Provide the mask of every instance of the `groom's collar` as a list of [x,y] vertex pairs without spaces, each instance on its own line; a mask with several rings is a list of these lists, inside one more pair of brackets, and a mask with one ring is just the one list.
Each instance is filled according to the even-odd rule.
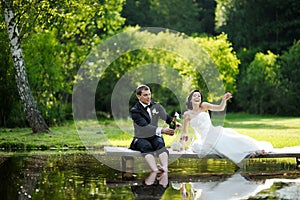
[[144,108],[151,105],[151,101],[148,105],[146,104],[145,104],[140,101],[139,102]]
[[156,102],[151,101],[148,105],[143,103],[140,101],[139,102],[144,108],[148,107],[151,108],[154,104],[155,106]]

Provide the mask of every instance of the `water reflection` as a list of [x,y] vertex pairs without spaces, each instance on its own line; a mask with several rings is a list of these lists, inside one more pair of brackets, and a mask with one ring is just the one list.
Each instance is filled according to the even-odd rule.
[[[300,199],[300,179],[276,179],[254,180],[250,180],[238,173],[224,180],[204,182],[182,182],[184,183],[172,182],[171,184],[173,189],[180,190],[183,199],[202,199],[206,200],[225,199],[259,199],[264,198],[287,199]],[[273,188],[279,185],[283,183],[282,188],[279,188],[274,192]]]
[[[106,166],[101,163],[90,154],[83,152],[69,153],[71,152],[49,153],[36,152],[32,154],[24,154],[4,155],[0,156],[0,190],[1,198],[6,200],[15,199],[132,199],[220,199],[235,199],[266,199],[270,198],[277,199],[299,199],[300,195],[300,171],[286,164],[274,163],[265,164],[264,168],[256,166],[253,162],[250,168],[245,171],[235,172],[235,167],[225,161],[215,161],[211,160],[207,161],[191,160],[186,159],[175,162],[168,167],[172,172],[160,174],[150,173],[144,173],[136,174],[133,180],[125,180],[122,173]],[[271,166],[277,167],[276,169]]]
[[146,177],[142,184],[138,185],[139,184],[131,186],[132,191],[134,195],[135,199],[161,199],[167,188],[169,184],[168,177],[168,172],[161,173],[151,172],[147,178]]

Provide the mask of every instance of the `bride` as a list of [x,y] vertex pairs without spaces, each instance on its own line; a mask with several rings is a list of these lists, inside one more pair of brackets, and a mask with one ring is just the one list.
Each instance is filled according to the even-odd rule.
[[195,133],[197,139],[193,141],[190,147],[196,153],[203,157],[208,154],[217,154],[224,157],[224,156],[232,161],[238,165],[244,158],[251,157],[257,157],[273,150],[272,145],[268,142],[261,142],[254,139],[248,136],[244,135],[238,133],[232,129],[228,128],[224,128],[220,126],[213,126],[208,111],[222,111],[225,109],[227,100],[233,97],[229,92],[224,95],[220,104],[219,105],[201,101],[203,100],[202,95],[199,90],[194,90],[189,95],[186,103],[188,110],[184,113],[183,130],[181,138],[181,142],[183,143],[187,141],[188,125],[192,127]]

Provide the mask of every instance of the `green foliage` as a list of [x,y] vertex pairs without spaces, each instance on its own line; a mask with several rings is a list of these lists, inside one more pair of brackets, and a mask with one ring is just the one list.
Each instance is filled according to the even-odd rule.
[[[110,113],[111,93],[115,88],[117,83],[124,77],[128,77],[127,87],[132,89],[130,94],[123,94],[123,90],[119,91],[118,98],[126,98],[126,95],[133,96],[130,101],[131,106],[135,100],[133,92],[137,85],[152,83],[153,99],[164,105],[169,113],[179,112],[185,109],[185,99],[192,88],[199,88],[207,94],[209,92],[211,100],[219,100],[223,93],[221,85],[225,85],[226,90],[235,91],[235,77],[238,72],[238,65],[239,61],[236,57],[231,45],[227,40],[226,34],[214,38],[204,37],[196,37],[193,39],[184,38],[183,36],[166,32],[162,32],[155,34],[145,31],[133,33],[129,31],[122,37],[122,41],[116,42],[116,45],[112,47],[107,47],[108,49],[102,52],[116,51],[117,52],[123,52],[123,43],[138,43],[146,49],[140,49],[123,54],[113,61],[105,71],[96,67],[90,66],[81,66],[87,69],[91,79],[101,77],[98,86],[96,96],[96,108],[99,113],[106,112]],[[128,112],[123,105],[119,105],[118,114],[119,117],[128,117]],[[99,61],[101,57],[105,62],[109,62],[103,53],[97,58],[92,58]],[[156,49],[147,48],[153,43],[157,44]]]
[[299,106],[300,98],[300,84],[299,80],[300,74],[300,65],[299,67],[300,59],[300,41],[298,41],[290,48],[288,52],[286,52],[281,56],[279,61],[280,69],[280,78],[279,76],[280,84],[280,97],[278,103],[280,106],[280,115],[284,115],[288,114],[289,115],[299,116],[300,114]]
[[[19,31],[23,44],[22,48],[25,55],[25,65],[27,66],[31,88],[38,106],[40,110],[46,119],[49,125],[63,122],[66,119],[72,119],[70,99],[71,91],[77,71],[90,49],[102,39],[115,33],[124,24],[124,19],[120,15],[122,8],[123,0],[113,1],[106,0],[102,1],[92,1],[88,0],[79,2],[75,1],[30,1],[16,0],[13,4]],[[1,60],[5,67],[1,73],[7,80],[1,79],[6,84],[1,84],[1,94],[5,95],[3,99],[2,113],[1,118],[1,126],[9,126],[8,122],[12,122],[13,126],[24,126],[24,118],[18,100],[18,95],[15,88],[12,65],[9,54],[9,45],[7,41],[7,36],[4,34],[0,36],[5,48],[1,48],[2,55],[6,58]],[[1,33],[6,33],[4,20],[4,16],[1,13]],[[9,119],[10,113],[15,114]],[[6,96],[4,91],[10,92]]]
[[[128,96],[132,96],[130,100],[130,106],[132,106],[136,100],[134,93],[134,90],[137,85],[150,82],[157,83],[161,83],[161,85],[149,84],[153,92],[153,100],[162,103],[170,113],[181,110],[178,102],[185,98],[185,96],[179,96],[177,102],[173,92],[180,94],[179,90],[185,91],[190,88],[183,88],[182,82],[183,82],[182,78],[179,74],[167,74],[172,68],[174,73],[176,73],[175,69],[174,71],[175,65],[184,69],[183,65],[187,65],[186,61],[171,50],[169,51],[158,49],[145,48],[131,51],[119,56],[114,62],[112,62],[103,74],[94,74],[92,76],[101,77],[100,82],[99,80],[96,96],[96,108],[99,113],[107,112],[111,113],[110,103],[111,105],[111,94],[117,84],[122,78],[127,77],[128,79],[128,88],[132,87],[131,93],[127,94],[120,90],[118,96],[120,98]],[[126,39],[126,35],[122,37],[124,41],[117,42],[118,48],[122,49],[123,42],[134,45],[134,43],[138,43],[144,47],[151,46],[151,44],[154,40],[163,47],[174,42],[171,42],[178,37],[168,33],[161,33],[157,35],[145,31],[135,35],[131,35],[129,31]],[[120,105],[119,112],[117,113],[118,117],[128,117],[128,111],[124,109],[122,105]],[[166,88],[167,85],[172,86],[172,88]]]
[[[31,88],[40,110],[50,124],[60,123],[67,119],[72,119],[71,108],[71,95],[77,72],[92,49],[120,31],[135,29],[123,25],[138,25],[142,27],[161,27],[179,31],[185,34],[170,34],[170,32],[143,33],[138,35],[128,35],[122,44],[118,43],[112,51],[116,55],[123,45],[138,45],[143,47],[120,56],[112,62],[105,72],[95,73],[94,78],[100,78],[95,99],[99,117],[111,117],[111,94],[119,80],[129,74],[132,78],[129,87],[133,88],[147,80],[160,81],[162,85],[149,83],[153,91],[153,99],[162,103],[170,114],[186,109],[178,105],[184,105],[185,98],[190,89],[201,88],[206,100],[219,102],[221,90],[233,92],[238,111],[286,115],[300,115],[297,106],[299,99],[299,40],[299,18],[300,4],[295,0],[261,0],[257,1],[237,0],[201,0],[191,1],[173,0],[169,1],[161,0],[86,0],[82,1],[66,0],[59,1],[15,0],[13,4],[17,22],[23,44],[23,50]],[[13,66],[10,53],[3,13],[1,12],[0,21],[0,126],[26,126],[26,123],[15,84]],[[179,38],[185,38],[186,34],[194,36],[192,40],[202,48],[201,53],[189,43],[171,44]],[[129,94],[122,91],[120,96],[131,95],[129,104],[133,105],[136,99],[133,93]],[[176,96],[173,90],[165,86],[167,83],[180,91],[180,97]],[[122,110],[119,114],[120,118],[128,115],[128,110]],[[176,78],[164,75],[173,69]],[[94,91],[83,91],[83,95],[94,95]],[[157,44],[158,49],[149,49],[153,44]],[[140,70],[146,69],[147,77],[138,79],[146,74]],[[224,88],[215,88],[222,81]],[[180,46],[182,50],[172,51],[176,46]],[[220,34],[216,36],[214,24]],[[217,73],[210,69],[217,68]],[[276,56],[270,52],[276,52]]]
[[[246,70],[247,68],[254,59],[257,52],[261,52],[260,49],[254,48],[249,49],[245,48],[243,48],[238,51],[237,56],[239,59],[240,60],[239,71],[240,72],[239,75],[243,74]],[[238,76],[238,80],[243,78],[242,76]]]
[[[253,113],[264,113],[286,115],[299,115],[295,106],[299,101],[298,97],[299,93],[297,88],[298,82],[294,77],[292,82],[290,77],[299,76],[296,69],[300,67],[293,63],[293,67],[289,68],[286,62],[287,57],[293,57],[285,53],[285,58],[281,59],[280,54],[287,51],[294,42],[299,40],[300,31],[299,27],[300,23],[299,16],[300,9],[298,0],[260,0],[256,1],[238,0],[217,0],[216,17],[216,28],[218,32],[225,32],[228,36],[238,54],[238,58],[242,61],[239,67],[240,74],[237,77],[237,87],[238,91],[234,100],[238,106],[235,110],[240,111],[242,110]],[[262,76],[268,77],[264,72],[262,75],[260,70],[247,69],[256,62],[257,58],[254,58],[259,51],[268,54],[267,51],[275,52],[280,58],[277,60],[282,60],[278,63],[273,65],[270,76],[274,76],[266,81]],[[255,77],[261,80],[260,84],[267,82],[266,85],[260,85],[249,80],[256,81]],[[269,108],[262,108],[263,105]],[[249,73],[252,74],[250,79]],[[257,101],[265,101],[260,103]],[[248,101],[252,102],[249,105]]]
[[39,1],[37,0],[29,1],[18,0],[14,2],[14,10],[15,10],[19,26],[21,36],[29,36],[33,31],[50,30],[54,28],[58,30],[57,36],[60,38],[62,42],[66,42],[70,40],[74,41],[80,44],[90,45],[95,42],[95,37],[103,37],[115,33],[123,24],[125,19],[120,16],[120,14],[124,0],[116,0],[112,1],[108,0],[101,0],[95,1],[91,0],[77,1],[73,0],[49,1]]
[[23,46],[24,58],[26,61],[27,71],[32,92],[40,111],[41,111],[49,125],[50,124],[60,123],[64,121],[63,108],[62,96],[63,92],[70,91],[70,85],[65,82],[63,74],[64,69],[60,58],[61,54],[61,49],[60,45],[55,37],[55,32],[45,32],[43,33],[33,34],[23,42]]
[[247,69],[242,80],[241,79],[240,93],[238,93],[238,97],[240,106],[246,111],[250,113],[259,114],[276,114],[278,111],[278,107],[276,106],[278,95],[277,93],[279,85],[278,81],[276,78],[278,74],[278,69],[279,67],[276,62],[278,55],[273,54],[272,52],[268,51],[268,54],[258,53],[255,55],[255,59],[251,63]]
[[60,17],[55,20],[57,20],[52,26],[56,27],[59,31],[59,35],[62,41],[71,40],[81,45],[85,45],[89,46],[94,44],[100,38],[110,35],[114,34],[124,23],[125,19],[120,16],[120,12],[122,11],[122,5],[125,0],[119,0],[115,1],[105,0],[94,1],[90,0],[79,1],[66,1],[63,3],[50,5],[58,12]]
[[243,110],[250,113],[263,114],[290,115],[288,116],[299,116],[298,106],[299,102],[299,61],[299,42],[296,42],[290,49],[281,56],[275,55],[269,51],[268,54],[257,53],[254,60],[250,63],[249,67],[246,67],[246,63],[250,61],[254,51],[256,50],[241,51],[239,54],[243,63],[243,70],[239,76],[238,92],[236,96],[238,106]]
[[220,31],[220,27],[225,26],[228,19],[230,9],[231,11],[233,7],[233,5],[232,0],[216,0],[217,6],[216,5],[215,18],[215,27],[217,31]]
[[233,95],[236,91],[236,77],[239,71],[238,67],[240,63],[239,59],[238,59],[234,50],[233,49],[232,45],[228,40],[227,35],[223,33],[215,37],[206,37],[208,36],[194,38],[208,53],[209,54],[220,73],[220,77],[224,84],[225,88],[226,91],[230,91]]
[[300,5],[298,0],[260,0],[256,1],[240,0],[217,0],[218,6],[217,12],[219,29],[217,30],[226,32],[229,36],[230,41],[232,41],[237,51],[241,48],[260,48],[263,52],[270,50],[273,52],[279,53],[287,49],[292,44],[294,40],[299,40],[300,32],[300,22],[299,18],[300,12]]
[[214,16],[215,2],[210,0],[193,1],[171,0],[166,1],[164,0],[126,0],[122,14],[126,19],[126,25],[135,26],[137,25],[143,27],[161,27],[170,29],[184,33],[190,35],[194,33],[203,33],[214,34]]

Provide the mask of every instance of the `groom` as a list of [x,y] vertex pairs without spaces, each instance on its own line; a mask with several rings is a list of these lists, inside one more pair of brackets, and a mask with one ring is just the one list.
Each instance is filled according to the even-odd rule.
[[[160,172],[158,171],[167,172],[168,170],[168,155],[169,153],[165,146],[163,134],[174,135],[174,130],[169,128],[158,127],[158,120],[160,119],[164,120],[168,124],[170,124],[172,120],[172,117],[168,115],[163,107],[158,103],[151,101],[151,92],[149,87],[145,85],[141,85],[136,88],[136,95],[138,102],[131,108],[130,112],[134,125],[134,137],[130,146],[130,149],[140,151],[145,158],[150,167],[153,172]],[[158,155],[161,165],[157,165],[154,155]]]

